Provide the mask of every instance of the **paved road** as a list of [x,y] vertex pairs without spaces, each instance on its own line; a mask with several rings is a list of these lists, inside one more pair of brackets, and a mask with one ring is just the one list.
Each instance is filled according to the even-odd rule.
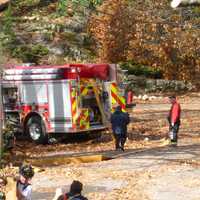
[[[193,199],[198,199],[200,196],[200,192],[199,188],[200,184],[200,168],[196,167],[200,157],[200,145],[196,144],[186,145],[181,145],[177,148],[167,147],[159,147],[151,149],[132,151],[130,150],[124,153],[119,153],[115,154],[111,151],[111,156],[115,156],[115,159],[98,163],[92,163],[76,165],[75,166],[71,165],[53,168],[47,168],[45,174],[37,174],[33,181],[34,189],[34,194],[33,199],[43,200],[44,199],[48,200],[52,199],[53,193],[57,187],[68,188],[73,178],[84,180],[83,176],[88,179],[83,182],[85,183],[84,192],[87,196],[91,193],[98,193],[103,196],[105,193],[114,191],[118,189],[122,189],[129,184],[124,176],[122,178],[121,175],[127,172],[127,175],[133,175],[136,173],[143,175],[143,172],[149,171],[151,178],[147,180],[141,176],[142,183],[145,188],[145,192],[150,200],[165,200],[169,199],[180,200]],[[119,174],[119,177],[113,177],[114,173]],[[109,155],[108,151],[106,155]]]
[[[44,172],[36,174],[33,183],[33,199],[42,200],[48,200],[52,199],[54,192],[57,187],[61,187],[67,191],[73,179],[78,179],[84,183],[84,192],[89,199],[102,200],[102,199],[115,200],[117,199],[122,200],[166,200],[170,199],[177,200],[199,200],[200,198],[200,147],[199,122],[200,116],[198,98],[189,102],[182,103],[183,112],[183,116],[181,132],[181,137],[178,148],[174,148],[166,146],[162,146],[162,140],[159,141],[157,147],[149,145],[149,148],[129,149],[124,152],[116,152],[110,151],[98,152],[98,154],[102,153],[104,156],[114,158],[107,161],[93,163],[69,164],[57,167],[47,167]],[[145,129],[153,128],[153,130],[158,131],[157,123],[159,122],[162,130],[164,118],[169,108],[168,104],[161,103],[148,105],[145,104],[137,105],[133,112],[133,117],[135,114],[135,124],[146,124]],[[64,154],[70,156],[67,152],[58,152],[57,154]],[[80,156],[85,153],[81,152],[75,156]],[[94,153],[87,153],[89,155]]]

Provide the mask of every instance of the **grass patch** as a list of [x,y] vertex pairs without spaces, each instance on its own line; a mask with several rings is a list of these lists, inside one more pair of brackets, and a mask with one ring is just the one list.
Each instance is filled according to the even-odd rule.
[[14,49],[12,53],[12,56],[20,59],[24,62],[26,63],[26,62],[30,63],[34,63],[38,64],[40,59],[44,56],[48,54],[49,52],[49,51],[45,46],[38,44],[36,45],[31,46],[23,45],[19,46]]

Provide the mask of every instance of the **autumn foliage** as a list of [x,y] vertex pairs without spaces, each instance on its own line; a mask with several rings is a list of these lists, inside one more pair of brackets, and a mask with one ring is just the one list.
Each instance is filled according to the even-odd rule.
[[98,13],[97,15],[93,15],[90,21],[90,30],[92,33],[97,42],[98,47],[98,52],[100,60],[104,62],[115,62],[120,61],[126,59],[126,52],[128,45],[129,41],[128,36],[129,28],[130,24],[128,23],[131,22],[127,20],[129,14],[127,11],[127,6],[126,1],[112,0],[108,0],[98,9]]
[[168,0],[158,1],[151,0],[142,2],[138,0],[134,1],[120,0],[107,0],[98,8],[98,12],[91,17],[89,29],[98,46],[97,51],[100,62],[117,62],[131,60],[144,65],[151,66],[163,70],[165,77],[169,79],[192,80],[199,77],[198,76],[200,69],[200,30],[198,24],[200,24],[200,18],[197,17],[200,12],[196,7],[182,7],[176,10],[171,9]]

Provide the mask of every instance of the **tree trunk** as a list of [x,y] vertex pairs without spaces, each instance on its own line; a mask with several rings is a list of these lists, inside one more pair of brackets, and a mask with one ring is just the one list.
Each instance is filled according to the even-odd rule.
[[4,117],[3,112],[3,105],[2,90],[2,79],[1,70],[0,73],[0,160],[2,157],[3,143],[3,124],[4,120],[2,119],[4,119],[3,115]]

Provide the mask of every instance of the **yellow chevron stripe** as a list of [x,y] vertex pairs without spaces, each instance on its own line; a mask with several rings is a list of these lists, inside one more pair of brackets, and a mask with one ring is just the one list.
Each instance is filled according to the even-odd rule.
[[117,87],[115,87],[112,83],[111,86],[111,91],[117,95],[118,91]]
[[77,115],[77,108],[76,95],[76,91],[77,90],[73,89],[71,94],[72,96],[73,101],[72,104],[72,120],[74,127],[76,125]]
[[112,96],[111,102],[112,100],[112,104],[116,104],[117,102]]
[[121,103],[125,105],[125,98],[124,97],[119,95],[118,97],[121,102]]
[[79,126],[83,129],[89,129],[90,125],[89,120],[89,110],[85,110],[81,112],[83,112],[83,114],[81,118],[80,117]]
[[[117,97],[118,95],[118,91],[115,85],[116,84],[111,84],[111,92],[113,92]],[[111,98],[111,102],[112,104],[116,104],[117,103],[116,99],[112,96]]]
[[88,92],[88,88],[85,87],[82,92],[81,95],[85,96],[85,94],[86,96]]
[[75,97],[76,92],[73,88],[72,93],[72,97]]
[[76,92],[74,90],[72,93],[73,102],[72,103],[72,110],[74,111],[76,108],[77,103],[76,105],[76,99],[74,99],[75,97]]
[[[112,105],[113,106],[117,104],[118,105],[119,100],[121,103],[121,104],[125,105],[125,101],[126,102],[124,97],[122,96],[118,93],[118,89],[115,83],[114,83],[112,84],[111,85],[111,92],[115,94],[117,96],[115,97],[113,96],[111,97],[111,101]],[[122,108],[122,111],[125,112],[126,110]],[[112,111],[113,111],[113,107],[112,107]],[[118,99],[115,99],[116,98]]]
[[72,110],[75,111],[76,109],[76,102],[73,102],[72,106]]

